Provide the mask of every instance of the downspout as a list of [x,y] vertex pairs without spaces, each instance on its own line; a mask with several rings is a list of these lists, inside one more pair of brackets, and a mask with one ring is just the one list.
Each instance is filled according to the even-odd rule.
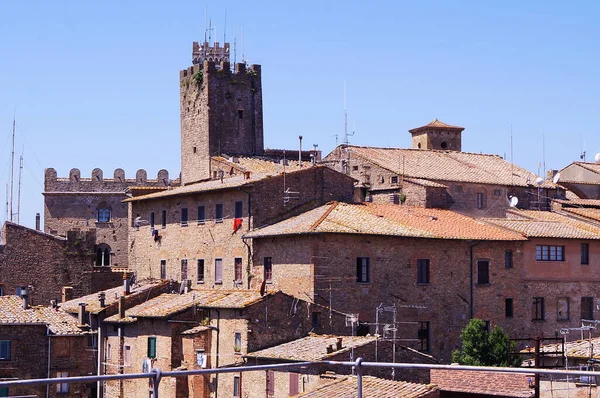
[[[47,370],[47,378],[51,378],[51,339],[50,334],[49,325],[47,325],[48,349],[48,354],[47,363],[48,361]],[[49,398],[49,392],[50,384],[46,384],[46,398]]]
[[[216,361],[215,368],[219,368],[219,352],[220,330],[220,313],[219,309],[215,309],[215,310],[217,314],[217,332],[216,353]],[[219,374],[217,373],[215,376],[215,398],[218,398],[218,378]]]
[[474,272],[473,265],[474,267],[473,252],[473,248],[479,244],[480,242],[477,241],[469,246],[470,262],[470,319],[473,319],[474,315]]

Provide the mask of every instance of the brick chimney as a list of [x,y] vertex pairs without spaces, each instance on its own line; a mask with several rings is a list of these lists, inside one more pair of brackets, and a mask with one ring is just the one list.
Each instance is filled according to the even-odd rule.
[[336,350],[341,350],[342,348],[342,339],[343,341],[342,337],[338,337],[337,340],[336,346]]
[[69,301],[73,299],[73,287],[69,286],[64,286],[62,289],[62,303]]
[[103,308],[106,306],[106,296],[105,292],[102,292],[98,293],[98,298],[100,307]]

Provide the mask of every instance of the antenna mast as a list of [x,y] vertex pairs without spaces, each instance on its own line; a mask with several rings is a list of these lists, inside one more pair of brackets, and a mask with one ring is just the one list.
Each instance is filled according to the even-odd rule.
[[346,81],[344,81],[344,142],[347,146],[349,144],[347,128],[347,94]]
[[241,29],[241,37],[242,55],[242,63],[245,63],[244,45],[244,27],[242,24]]
[[15,135],[16,121],[16,117],[14,117],[13,119],[12,140],[11,161],[11,165],[10,188],[10,210],[9,219],[12,223],[13,215],[13,203],[14,181],[14,153]]
[[234,39],[233,43],[234,57],[234,69],[237,62],[237,33],[235,21],[234,22]]
[[20,216],[21,196],[21,184],[23,165],[23,155],[21,155],[19,161],[19,171],[18,188],[18,192],[17,213],[17,224],[21,225],[20,224]]
[[223,36],[224,34],[223,46],[226,42],[226,30],[227,24],[226,26],[227,22],[227,10],[225,10],[225,16],[224,27],[224,31]]

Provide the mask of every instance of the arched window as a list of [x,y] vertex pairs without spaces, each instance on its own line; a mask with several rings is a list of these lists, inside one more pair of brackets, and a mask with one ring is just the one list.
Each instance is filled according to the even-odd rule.
[[109,246],[105,244],[102,244],[97,247],[96,252],[96,260],[95,265],[98,266],[110,266],[110,257],[111,251],[110,246]]

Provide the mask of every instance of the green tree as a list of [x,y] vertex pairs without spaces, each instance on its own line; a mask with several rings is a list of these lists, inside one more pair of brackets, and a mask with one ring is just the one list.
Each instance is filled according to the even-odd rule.
[[462,365],[481,366],[509,366],[507,353],[514,350],[515,342],[510,342],[507,334],[499,326],[495,326],[490,333],[488,332],[483,321],[479,319],[472,319],[463,330],[460,335],[461,341],[461,349],[453,351],[452,356],[452,360]]

